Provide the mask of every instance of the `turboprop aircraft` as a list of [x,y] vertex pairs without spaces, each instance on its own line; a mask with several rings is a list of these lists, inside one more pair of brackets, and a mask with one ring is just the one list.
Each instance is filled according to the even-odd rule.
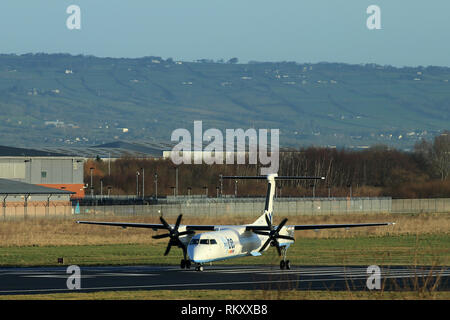
[[[273,226],[273,202],[275,191],[275,180],[307,179],[326,179],[322,177],[279,177],[276,173],[265,176],[223,176],[222,179],[267,179],[268,183],[264,211],[260,217],[251,224],[239,225],[181,225],[182,214],[179,215],[174,225],[168,224],[164,218],[160,217],[161,224],[107,222],[85,221],[76,221],[81,224],[91,224],[124,227],[148,228],[153,230],[166,229],[169,233],[152,236],[155,239],[170,238],[164,255],[168,254],[172,246],[177,246],[183,250],[183,258],[179,264],[182,269],[189,269],[193,262],[197,271],[203,271],[203,264],[211,262],[246,256],[259,256],[271,246],[275,247],[281,259],[280,264],[280,269],[290,269],[291,265],[286,255],[288,247],[295,242],[294,234],[296,230],[314,230],[323,229],[380,226],[394,224],[389,222],[376,223],[342,224],[298,225],[285,225],[288,219],[284,218],[277,226]],[[198,234],[194,231],[205,231]]]

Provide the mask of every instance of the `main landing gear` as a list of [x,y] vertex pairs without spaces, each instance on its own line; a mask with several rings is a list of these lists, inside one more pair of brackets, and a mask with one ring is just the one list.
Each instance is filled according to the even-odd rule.
[[180,263],[181,270],[182,269],[190,269],[191,265],[191,261],[190,260],[182,259]]
[[280,269],[282,270],[287,269],[285,270],[290,270],[291,268],[290,261],[286,259],[287,248],[285,247],[281,247],[282,254],[283,256],[283,260],[280,261]]

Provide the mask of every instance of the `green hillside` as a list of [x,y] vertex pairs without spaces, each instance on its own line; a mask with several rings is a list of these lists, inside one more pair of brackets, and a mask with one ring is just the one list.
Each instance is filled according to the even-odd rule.
[[178,127],[193,131],[193,120],[203,120],[203,128],[279,128],[281,144],[294,146],[311,144],[361,147],[381,143],[408,149],[421,137],[428,139],[439,132],[450,127],[450,68],[438,67],[399,68],[375,65],[352,65],[332,63],[302,64],[292,62],[235,64],[204,60],[196,62],[180,62],[153,57],[134,59],[118,59],[58,54],[28,54],[24,55],[0,55],[0,144],[17,146],[84,145],[100,144],[114,140],[170,141],[170,133]]

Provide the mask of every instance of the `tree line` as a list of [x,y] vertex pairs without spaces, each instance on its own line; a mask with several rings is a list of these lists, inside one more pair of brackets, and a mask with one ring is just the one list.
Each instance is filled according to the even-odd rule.
[[[360,151],[340,149],[312,147],[280,151],[279,175],[296,176],[325,176],[325,180],[280,181],[277,185],[277,195],[284,197],[361,197],[390,196],[394,198],[413,198],[450,197],[450,131],[446,131],[432,141],[422,140],[416,144],[413,152],[404,152],[381,145]],[[243,180],[237,181],[225,180],[221,182],[220,175],[259,175],[260,168],[256,165],[245,164],[225,165],[183,165],[175,166],[170,159],[145,159],[121,158],[108,163],[108,160],[94,159],[86,161],[84,179],[86,184],[90,184],[92,171],[94,194],[131,195],[154,196],[157,188],[158,196],[177,195],[203,195],[214,198],[218,194],[244,196],[263,196],[267,190],[265,181]]]

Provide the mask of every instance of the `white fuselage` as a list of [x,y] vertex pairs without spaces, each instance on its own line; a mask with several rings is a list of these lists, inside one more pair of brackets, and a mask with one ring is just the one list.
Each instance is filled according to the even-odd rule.
[[[239,257],[252,255],[256,256],[260,255],[259,251],[268,238],[268,236],[255,234],[251,231],[246,231],[246,225],[242,226],[222,226],[214,231],[198,234],[192,237],[187,248],[190,260],[199,264]],[[284,227],[279,234],[291,235],[294,232]],[[293,240],[280,240],[280,245],[289,246]]]

